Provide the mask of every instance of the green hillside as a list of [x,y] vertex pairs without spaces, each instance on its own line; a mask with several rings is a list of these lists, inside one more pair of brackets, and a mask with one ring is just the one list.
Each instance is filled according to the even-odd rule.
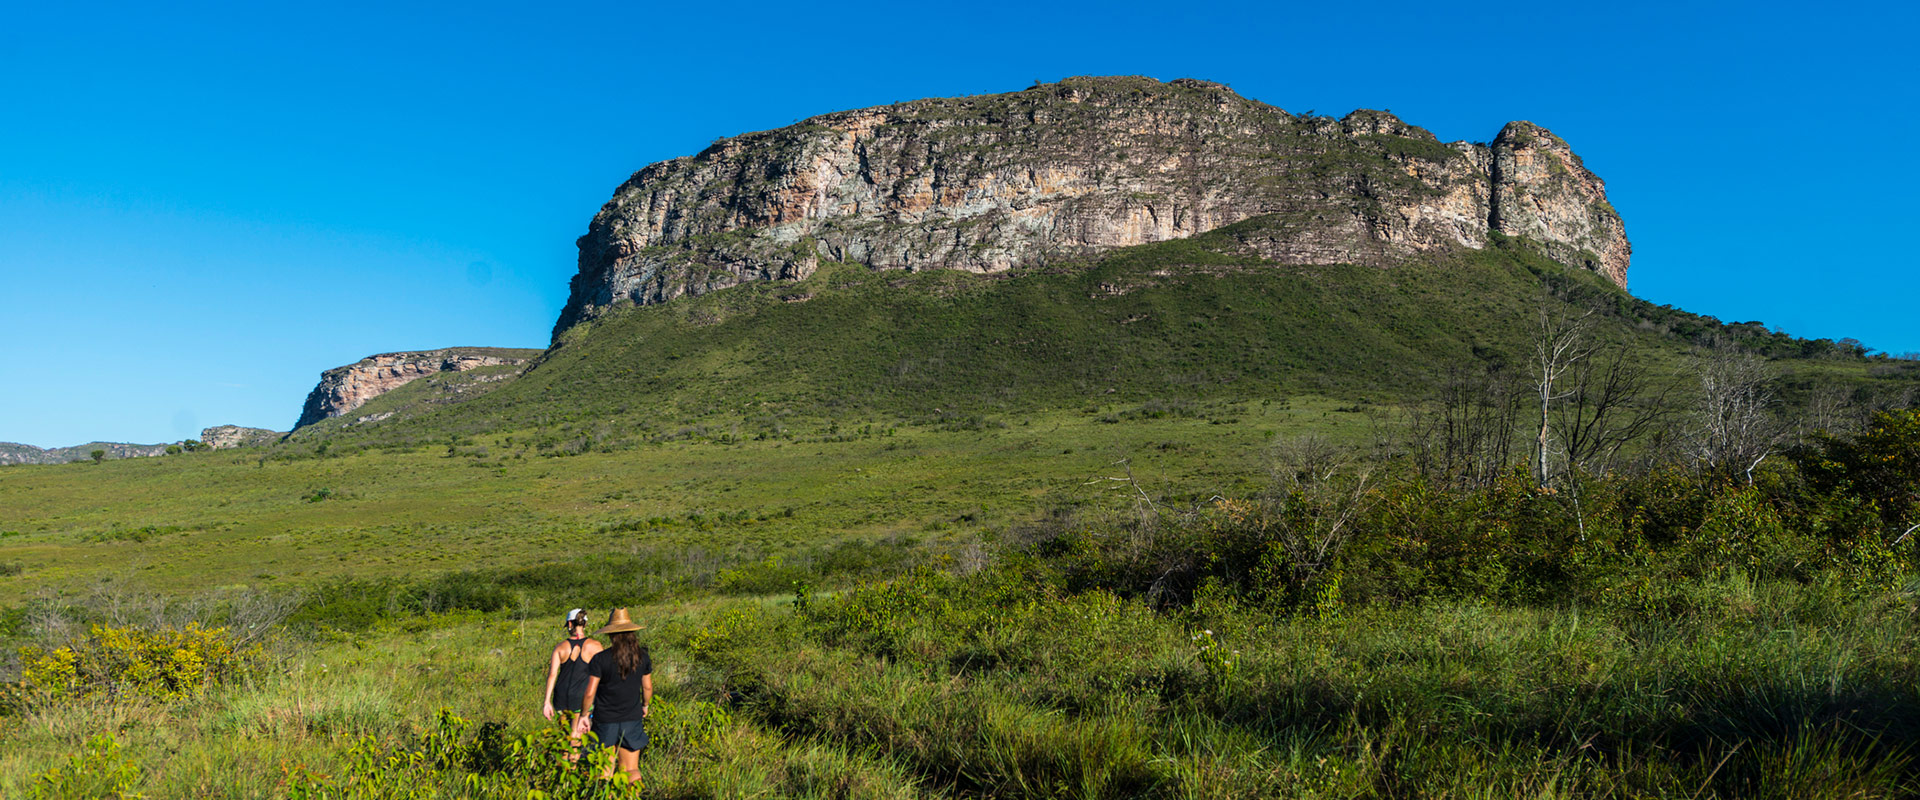
[[1241,243],[1271,221],[1259,218],[1190,239],[1120,249],[1096,261],[991,276],[954,272],[879,272],[852,265],[826,265],[806,281],[750,284],[661,305],[629,309],[572,330],[518,379],[452,391],[484,375],[450,375],[409,385],[373,402],[364,413],[398,411],[395,417],[373,425],[320,424],[300,431],[295,443],[412,445],[489,432],[539,429],[549,445],[625,446],[661,438],[778,436],[872,424],[988,425],[1010,414],[1116,405],[1177,411],[1195,403],[1318,396],[1387,404],[1422,398],[1437,376],[1453,366],[1525,363],[1542,308],[1562,317],[1596,311],[1595,339],[1625,345],[1660,372],[1670,372],[1681,357],[1718,338],[1775,359],[1789,387],[1836,381],[1855,387],[1910,385],[1915,374],[1903,361],[1870,365],[1855,347],[1776,334],[1757,323],[1730,324],[1637,300],[1593,275],[1540,257],[1524,240],[1500,240],[1490,249],[1448,251],[1399,267],[1286,266],[1260,260]]

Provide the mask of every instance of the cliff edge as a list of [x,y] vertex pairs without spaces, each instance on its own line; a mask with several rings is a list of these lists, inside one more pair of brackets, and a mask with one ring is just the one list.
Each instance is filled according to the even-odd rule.
[[804,279],[822,260],[862,264],[875,269],[998,271],[1046,264],[1119,247],[1182,238],[1259,216],[1275,216],[1284,235],[1262,245],[1263,255],[1285,264],[1390,264],[1436,248],[1481,248],[1494,233],[1534,240],[1556,259],[1626,285],[1630,246],[1601,182],[1559,137],[1529,122],[1509,123],[1491,144],[1448,143],[1383,111],[1359,110],[1342,119],[1293,113],[1239,96],[1221,84],[1188,79],[1166,82],[1140,77],[1088,77],[997,95],[916,101],[815,117],[789,127],[720,140],[699,154],[648,165],[621,186],[578,241],[578,270],[553,335],[619,307],[657,303],[752,281]]

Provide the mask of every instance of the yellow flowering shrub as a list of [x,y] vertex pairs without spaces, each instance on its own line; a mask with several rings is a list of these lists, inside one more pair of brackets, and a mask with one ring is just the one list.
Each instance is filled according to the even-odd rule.
[[21,687],[30,692],[55,697],[106,695],[112,697],[137,696],[170,701],[196,696],[212,684],[241,674],[255,666],[262,656],[260,646],[242,647],[222,628],[207,628],[191,623],[183,629],[149,630],[127,627],[93,626],[89,639],[78,644],[52,648],[29,646],[20,649]]

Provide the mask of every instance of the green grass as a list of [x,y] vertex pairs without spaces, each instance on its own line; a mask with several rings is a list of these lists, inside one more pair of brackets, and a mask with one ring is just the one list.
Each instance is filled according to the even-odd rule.
[[[269,664],[179,701],[0,693],[0,794],[23,795],[56,768],[124,779],[155,797],[282,797],[307,780],[364,789],[357,797],[523,797],[564,766],[512,748],[541,741],[537,694],[557,612],[575,605],[636,607],[657,665],[659,747],[643,764],[648,793],[676,797],[1186,798],[1191,797],[1907,797],[1920,788],[1911,742],[1920,732],[1920,655],[1911,554],[1880,541],[1882,518],[1850,492],[1911,487],[1879,457],[1913,458],[1913,415],[1891,415],[1812,462],[1840,483],[1802,480],[1785,458],[1750,488],[1678,471],[1593,481],[1578,529],[1565,502],[1520,480],[1444,497],[1407,475],[1381,488],[1326,602],[1295,599],[1273,545],[1304,511],[1249,476],[1266,426],[1327,429],[1362,444],[1371,433],[1361,413],[1316,405],[1158,402],[1018,420],[1004,428],[871,432],[825,441],[680,441],[567,457],[511,459],[556,471],[528,481],[496,481],[499,441],[283,461],[227,452],[99,466],[12,468],[2,486],[38,516],[9,520],[6,545],[71,555],[57,564],[23,549],[27,591],[0,618],[0,644],[84,642],[86,624],[168,626],[199,619],[254,634],[284,594],[197,589],[273,551],[237,531],[194,521],[194,501],[228,493],[235,526],[295,527],[358,566],[310,574],[295,613],[265,635]],[[547,551],[505,534],[467,550],[417,545],[390,565],[373,536],[340,537],[314,514],[389,519],[416,502],[460,521],[386,532],[397,537],[482,531],[514,490],[521,505],[576,520],[579,543]],[[1144,516],[1108,481],[1048,484],[1036,467],[1058,442],[1097,440],[1168,454],[1164,506]],[[832,503],[777,513],[650,514],[666,496],[750,497],[784,481]],[[873,509],[919,509],[918,542],[821,549],[824,541],[873,542]],[[196,540],[165,557],[205,562],[119,575],[78,566]],[[81,536],[42,523],[130,514],[137,507],[163,517]],[[1081,518],[1030,516],[1056,498],[1081,498]],[[1005,493],[1007,503],[945,516],[972,492]],[[887,445],[906,436],[923,443],[917,455],[893,462]],[[736,558],[686,558],[697,548],[749,550]],[[323,500],[306,477],[378,479],[331,483]],[[1209,502],[1219,485],[1257,502]],[[1104,456],[1084,462],[1084,476],[1112,473]],[[795,561],[742,559],[785,546]],[[102,732],[119,748],[84,750]],[[273,469],[304,480],[268,483]]]
[[[637,608],[655,656],[661,749],[642,760],[649,793],[674,797],[1512,797],[1902,797],[1914,791],[1912,750],[1920,659],[1913,641],[1913,596],[1904,593],[1832,601],[1795,586],[1728,584],[1731,617],[1631,619],[1593,610],[1451,604],[1358,610],[1331,621],[1276,615],[1227,602],[1169,614],[1101,592],[1058,596],[987,573],[967,578],[918,577],[895,587],[815,600],[802,615],[785,602],[690,599]],[[0,795],[23,796],[30,777],[60,763],[94,733],[113,733],[149,797],[281,797],[288,766],[340,777],[362,736],[392,748],[433,729],[440,709],[516,736],[537,732],[540,670],[553,633],[544,612],[523,622],[504,615],[431,617],[332,642],[281,638],[272,647],[280,668],[181,704],[92,701],[0,720]],[[444,768],[411,788],[432,797],[462,797],[469,768]],[[1209,641],[1231,653],[1217,659],[1201,650]]]
[[466,568],[531,566],[596,551],[700,551],[726,560],[747,559],[842,541],[906,537],[933,543],[975,541],[1055,507],[1108,507],[1123,502],[1110,487],[1088,484],[1128,458],[1144,486],[1169,496],[1226,492],[1256,469],[1268,438],[1279,431],[1319,430],[1357,442],[1371,434],[1369,417],[1333,400],[1306,398],[1291,402],[1095,403],[1069,412],[993,415],[988,426],[848,421],[836,435],[722,442],[696,437],[564,457],[539,448],[525,433],[479,438],[460,444],[288,460],[265,457],[270,451],[244,449],[80,465],[0,468],[0,533],[0,604],[49,591],[79,591],[102,581],[129,581],[167,592],[295,586],[336,575],[408,576]]

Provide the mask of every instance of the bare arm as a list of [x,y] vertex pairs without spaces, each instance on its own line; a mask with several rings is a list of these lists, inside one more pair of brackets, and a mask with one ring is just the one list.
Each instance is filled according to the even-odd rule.
[[562,662],[562,651],[557,645],[550,657],[550,661],[543,698],[543,715],[548,719],[552,719],[555,712],[552,702],[552,695],[557,679],[557,674]]
[[642,685],[643,697],[642,714],[643,718],[650,717],[650,707],[653,694],[653,685],[650,673],[642,676]]

